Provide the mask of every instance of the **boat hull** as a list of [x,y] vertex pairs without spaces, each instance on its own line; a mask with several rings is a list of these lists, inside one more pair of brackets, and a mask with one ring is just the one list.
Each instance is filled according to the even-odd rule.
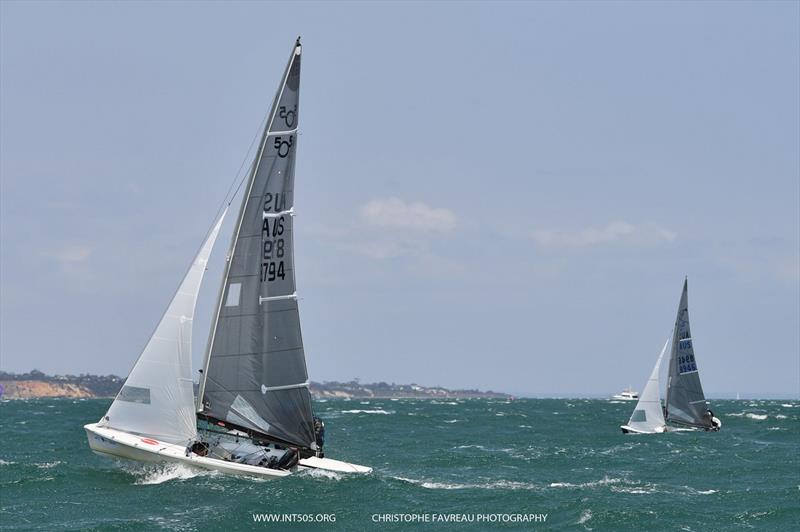
[[372,472],[372,468],[327,458],[309,457],[311,458],[301,459],[298,464],[298,468],[313,469],[321,469],[334,472],[347,473],[367,474]]
[[621,425],[620,428],[624,434],[651,434],[662,433],[667,432],[667,428],[662,426],[661,430],[645,431],[639,430],[627,425]]
[[199,456],[191,453],[187,457],[185,447],[134,435],[105,427],[100,427],[95,423],[85,425],[89,446],[96,454],[152,463],[175,463],[206,470],[219,471],[228,474],[253,476],[267,479],[284,477],[290,475],[291,471],[272,469]]

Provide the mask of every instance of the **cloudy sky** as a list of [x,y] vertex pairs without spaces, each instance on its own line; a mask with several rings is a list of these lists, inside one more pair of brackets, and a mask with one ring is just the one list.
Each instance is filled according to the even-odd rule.
[[[295,37],[303,35],[302,112],[296,183],[296,254],[302,325],[312,380],[380,380],[540,394],[605,393],[642,385],[674,321],[684,275],[688,275],[690,308],[696,353],[707,393],[800,393],[800,105],[800,4],[794,2],[728,3],[396,3],[0,3],[0,257],[0,369],[11,371],[128,373],[209,225],[269,106]],[[194,360],[201,358],[231,226],[225,225],[197,308]]]

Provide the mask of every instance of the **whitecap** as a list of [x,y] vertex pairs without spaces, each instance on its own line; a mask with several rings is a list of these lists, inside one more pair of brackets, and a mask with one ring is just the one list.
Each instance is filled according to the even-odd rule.
[[352,410],[344,410],[340,413],[347,414],[382,414],[387,415],[394,414],[394,411],[388,411],[381,409],[365,410],[356,409]]
[[56,460],[57,461],[42,463],[38,463],[34,464],[37,468],[42,469],[49,469],[57,466],[63,462]]
[[762,420],[766,420],[768,416],[765,414],[761,414],[747,413],[746,416],[748,418],[761,421]]
[[589,521],[592,517],[592,511],[588,509],[584,510],[583,510],[579,519],[576,524],[583,524]]
[[787,419],[787,416],[782,414],[778,414],[774,417],[777,419]]
[[155,485],[174,480],[184,480],[193,478],[200,475],[210,475],[216,473],[211,471],[205,471],[197,469],[181,464],[160,464],[153,466],[147,466],[143,469],[137,470],[133,473],[140,478],[134,483],[140,485]]
[[459,422],[461,420],[455,419],[451,419],[453,420],[445,420],[444,423],[452,424],[455,423]]
[[12,465],[16,463],[17,462],[12,461],[8,461],[1,459],[0,460],[0,465]]
[[575,488],[596,487],[596,486],[617,484],[623,482],[623,479],[617,478],[608,478],[607,476],[602,479],[597,481],[592,481],[584,483],[575,484],[567,482],[555,482],[550,484],[549,487],[553,487],[560,488],[558,487]]
[[793,408],[795,405],[787,403],[784,403],[780,405],[785,408]]
[[479,483],[468,483],[470,484],[437,482],[413,479],[404,477],[394,476],[392,478],[416,485],[426,489],[456,490],[467,489],[487,489],[528,490],[537,489],[536,485],[528,483],[515,481],[503,480],[493,481],[481,484]]
[[332,471],[317,468],[315,469],[310,469],[304,470],[299,473],[313,478],[320,479],[340,480],[343,478],[342,474]]

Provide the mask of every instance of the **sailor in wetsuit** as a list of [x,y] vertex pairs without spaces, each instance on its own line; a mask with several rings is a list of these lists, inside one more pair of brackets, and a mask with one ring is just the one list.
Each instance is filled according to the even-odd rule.
[[318,417],[314,415],[314,427],[315,439],[318,451],[318,456],[323,459],[324,455],[323,448],[325,440],[325,426],[323,421]]
[[706,430],[715,431],[719,431],[721,427],[721,422],[718,418],[714,416],[713,410],[707,409],[706,416],[710,419],[711,427]]

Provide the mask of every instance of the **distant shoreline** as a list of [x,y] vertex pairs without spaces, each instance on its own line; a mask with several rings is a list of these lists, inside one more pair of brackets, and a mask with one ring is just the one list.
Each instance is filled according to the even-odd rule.
[[[59,375],[51,376],[37,370],[22,374],[9,373],[0,371],[0,398],[19,399],[56,397],[73,398],[114,398],[122,386],[124,379],[115,375]],[[349,382],[340,382],[332,381],[320,383],[311,381],[310,386],[312,396],[317,399],[396,398],[445,399],[462,398],[489,398],[510,399],[511,395],[499,392],[470,389],[451,390],[441,387],[427,387],[414,384],[399,384],[382,382],[374,383],[360,383],[357,379]]]
[[[381,399],[404,398],[432,399],[483,398],[506,399],[518,398],[580,400],[584,399],[599,400],[610,400],[612,394],[538,393],[518,393],[512,394],[492,391],[468,390],[452,390],[442,387],[427,387],[414,384],[376,383],[360,383],[357,379],[349,382],[310,382],[311,395],[316,399],[347,399],[368,398]],[[59,375],[51,376],[35,370],[28,373],[20,374],[0,371],[0,398],[11,399],[43,398],[52,397],[79,398],[114,398],[125,380],[115,375]],[[785,400],[796,401],[800,400],[800,394],[760,394],[742,393],[739,400]],[[708,395],[708,400],[737,400],[735,392]]]

